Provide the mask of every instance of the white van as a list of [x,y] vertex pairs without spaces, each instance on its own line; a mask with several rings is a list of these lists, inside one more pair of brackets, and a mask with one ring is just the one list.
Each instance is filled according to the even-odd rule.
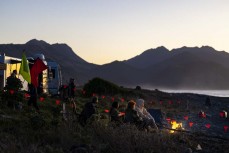
[[59,93],[59,88],[61,87],[62,83],[62,78],[60,65],[54,61],[47,61],[48,71],[48,77],[49,75],[48,82],[48,93],[52,95],[58,95]]

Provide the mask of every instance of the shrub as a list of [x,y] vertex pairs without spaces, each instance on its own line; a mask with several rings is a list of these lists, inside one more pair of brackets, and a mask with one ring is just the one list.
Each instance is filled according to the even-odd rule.
[[141,90],[141,87],[140,86],[136,86],[135,90]]
[[89,96],[90,96],[94,93],[101,95],[102,94],[109,94],[113,95],[118,93],[122,93],[123,91],[123,89],[122,89],[118,86],[108,81],[104,80],[100,78],[94,78],[84,85],[84,91],[86,91],[86,95]]

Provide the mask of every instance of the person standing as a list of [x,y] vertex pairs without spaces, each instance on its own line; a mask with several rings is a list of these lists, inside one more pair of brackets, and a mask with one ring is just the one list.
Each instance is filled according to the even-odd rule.
[[76,87],[74,83],[74,79],[72,77],[69,82],[68,90],[69,94],[69,98],[73,98],[74,100],[75,94],[75,89]]
[[12,74],[11,72],[11,77],[16,78],[17,72],[17,70],[13,70]]
[[72,78],[71,77],[69,82],[68,89],[68,94],[69,100],[73,107],[73,112],[76,113],[76,109],[75,94],[75,89],[76,87],[74,83],[74,79]]
[[37,101],[38,95],[37,91],[37,87],[36,89],[33,84],[28,84],[28,88],[29,90],[28,91],[30,95],[30,97],[28,101],[28,105],[30,108],[32,104],[33,105],[37,112],[40,113],[39,106],[38,108]]
[[15,71],[14,69],[13,71],[9,77],[7,77],[6,84],[7,85],[3,88],[8,91],[6,92],[9,93],[10,96],[7,96],[6,102],[7,100],[7,106],[13,108],[18,105],[19,97],[20,97],[19,94],[20,89],[23,87],[22,84],[21,80],[16,77],[17,73],[16,69]]
[[5,87],[9,92],[9,90],[13,90],[17,92],[18,91],[23,87],[22,84],[21,80],[16,77],[17,73],[16,69],[15,71],[14,69],[13,71],[9,77],[7,77],[6,87]]

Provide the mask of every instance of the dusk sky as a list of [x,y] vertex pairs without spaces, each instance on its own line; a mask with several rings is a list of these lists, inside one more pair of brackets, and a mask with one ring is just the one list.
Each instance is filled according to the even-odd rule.
[[217,50],[224,50],[229,52],[229,0],[137,0],[0,0],[0,44],[6,44],[10,43],[23,44],[30,40],[35,38],[39,40],[43,40],[51,44],[56,43],[66,43],[81,57],[87,61],[98,64],[102,64],[111,62],[115,60],[124,60],[135,56],[150,48],[155,48],[159,46],[164,46],[169,49],[178,48],[185,46],[192,47],[196,46],[200,47],[204,45],[211,46]]

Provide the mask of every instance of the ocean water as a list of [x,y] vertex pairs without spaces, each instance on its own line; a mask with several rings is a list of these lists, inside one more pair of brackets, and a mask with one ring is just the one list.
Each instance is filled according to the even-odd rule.
[[229,97],[229,90],[160,90],[162,91],[170,93],[189,93],[200,94],[212,96],[223,97]]

